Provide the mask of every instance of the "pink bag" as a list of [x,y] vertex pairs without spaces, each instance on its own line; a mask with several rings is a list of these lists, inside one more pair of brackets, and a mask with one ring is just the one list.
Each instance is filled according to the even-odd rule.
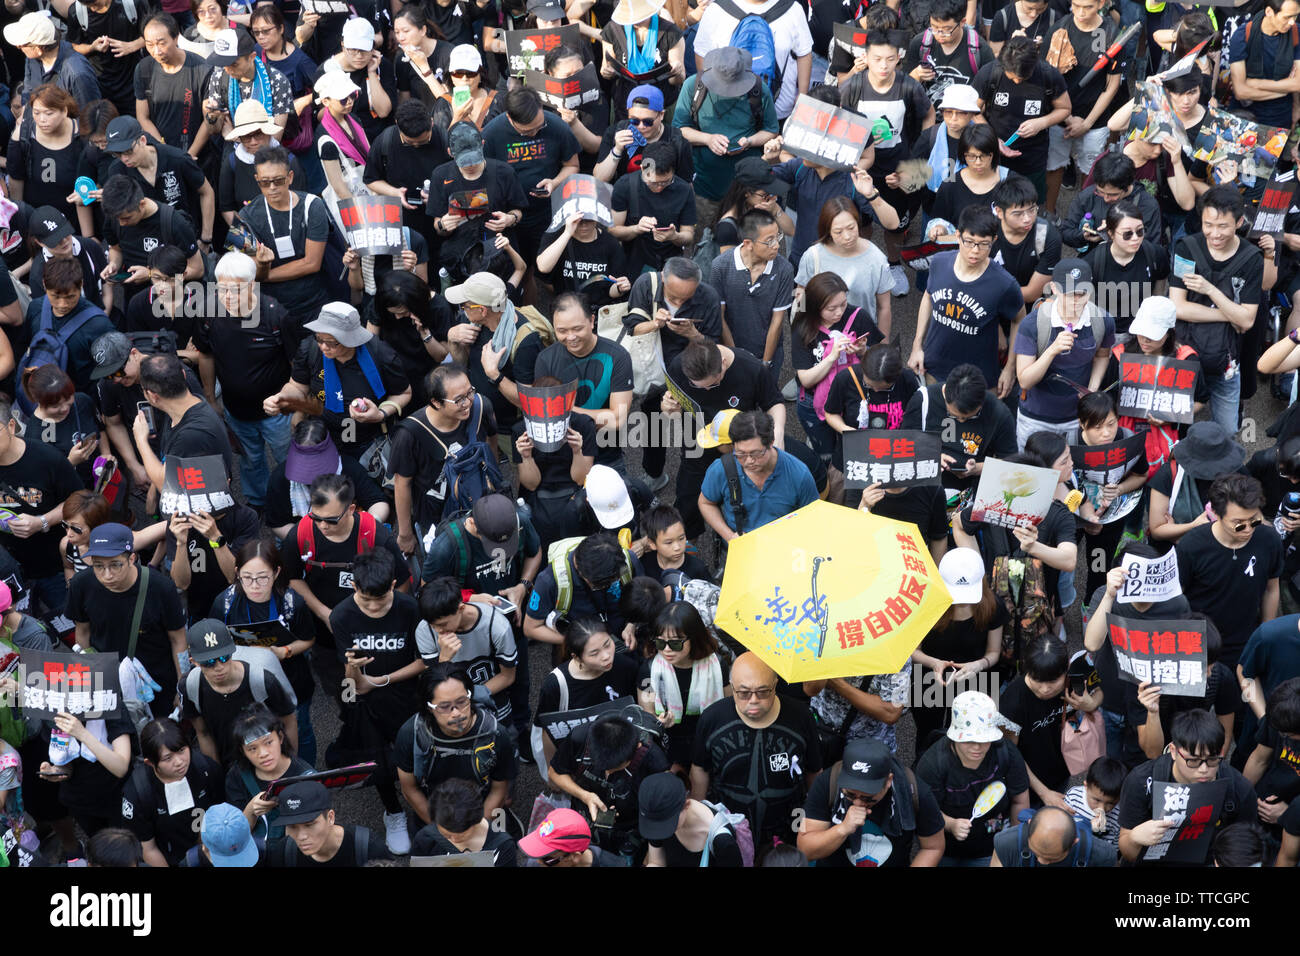
[[[824,407],[834,380],[840,369],[860,364],[860,357],[852,351],[843,350],[835,364],[825,377],[815,384],[813,396],[813,408],[819,419],[824,421],[825,417]],[[851,344],[856,343],[856,335],[851,331],[853,324],[862,308],[858,307],[853,310],[841,334]],[[819,330],[828,336],[823,342],[823,355],[833,348],[834,342],[831,330],[823,325]]]
[[[1061,749],[1064,760],[1071,775],[1085,773],[1094,761],[1104,755],[1106,751],[1105,728],[1100,708],[1089,713],[1074,710],[1067,707],[1063,720],[1061,735]],[[1070,718],[1071,712],[1081,718],[1077,727]]]

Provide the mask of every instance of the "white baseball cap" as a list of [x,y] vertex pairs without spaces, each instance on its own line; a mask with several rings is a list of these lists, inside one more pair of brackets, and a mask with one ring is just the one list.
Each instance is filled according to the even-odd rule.
[[318,97],[334,99],[341,101],[346,99],[354,93],[359,93],[360,89],[347,73],[340,70],[328,70],[314,83],[314,90]]
[[983,596],[984,563],[979,552],[969,548],[956,548],[946,552],[938,565],[940,574],[949,591],[954,604],[978,604]]
[[615,469],[604,465],[595,465],[589,470],[585,484],[588,504],[604,529],[618,529],[630,522],[634,515],[634,508],[623,479]]
[[467,71],[477,72],[481,70],[483,63],[481,55],[475,47],[469,44],[460,44],[452,49],[449,58],[449,64],[448,68],[450,72]]
[[1140,335],[1148,339],[1159,340],[1175,327],[1177,317],[1176,308],[1171,299],[1165,296],[1151,296],[1144,299],[1140,304],[1130,325],[1129,332],[1135,336]]
[[4,39],[13,46],[33,45],[48,46],[58,43],[58,31],[48,11],[35,11],[23,15],[18,21],[6,25],[3,30]]
[[952,84],[945,89],[940,105],[940,110],[951,109],[973,113],[980,113],[978,92],[972,86],[964,84]]
[[346,21],[342,30],[342,46],[346,49],[369,51],[374,50],[375,33],[374,26],[367,20],[357,16]]

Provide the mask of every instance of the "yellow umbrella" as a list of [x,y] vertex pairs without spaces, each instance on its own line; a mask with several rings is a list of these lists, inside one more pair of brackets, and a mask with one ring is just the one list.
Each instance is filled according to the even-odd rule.
[[762,658],[788,682],[899,672],[931,627],[953,602],[918,527],[819,500],[731,541],[715,624]]

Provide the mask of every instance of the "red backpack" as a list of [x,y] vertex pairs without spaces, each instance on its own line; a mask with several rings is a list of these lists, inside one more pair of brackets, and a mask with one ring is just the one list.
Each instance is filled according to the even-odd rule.
[[[314,559],[314,526],[310,516],[305,516],[298,522],[296,534],[299,553],[304,565],[304,571],[310,568],[351,568],[351,562],[322,562]],[[368,512],[362,511],[357,514],[359,529],[357,537],[357,555],[374,549],[377,533],[377,523],[375,517]]]

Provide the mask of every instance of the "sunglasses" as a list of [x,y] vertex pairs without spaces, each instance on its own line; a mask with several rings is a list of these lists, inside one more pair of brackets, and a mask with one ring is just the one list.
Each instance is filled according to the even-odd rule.
[[1119,238],[1127,241],[1136,238],[1143,238],[1145,235],[1145,227],[1140,227],[1132,230],[1126,230],[1118,233]]
[[207,669],[219,664],[224,664],[232,660],[233,654],[226,654],[209,660],[197,662],[201,668]]
[[337,516],[331,517],[319,516],[313,512],[309,512],[308,517],[314,522],[323,523],[332,526],[339,524],[347,515],[346,511]]
[[1233,532],[1240,534],[1248,529],[1253,529],[1259,527],[1263,522],[1263,518],[1256,518],[1248,522],[1235,522],[1231,525]]
[[633,118],[629,117],[629,124],[647,128],[652,126],[656,120],[655,118],[650,118],[646,119],[640,118]]
[[82,534],[86,533],[86,529],[71,523],[68,521],[63,521],[62,524],[63,528],[75,534]]
[[564,858],[565,854],[556,854],[539,858],[539,863],[544,866],[549,867],[555,866]]
[[255,180],[258,186],[263,187],[270,187],[279,188],[285,186],[288,181],[287,175],[278,177],[258,178]]
[[657,649],[661,651],[667,649],[677,652],[682,651],[688,639],[671,639],[655,638],[654,643]]
[[471,78],[479,75],[478,71],[456,70],[450,72],[453,77],[464,78]]

